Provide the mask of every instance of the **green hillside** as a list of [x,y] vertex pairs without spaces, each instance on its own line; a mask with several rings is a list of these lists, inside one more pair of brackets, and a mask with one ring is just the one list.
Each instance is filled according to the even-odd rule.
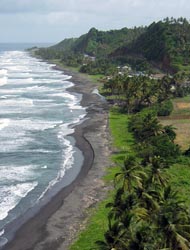
[[67,51],[72,50],[73,46],[74,46],[75,42],[77,39],[78,38],[67,38],[65,39],[59,43],[55,45],[50,47],[50,49],[62,51]]
[[107,55],[116,49],[126,44],[128,44],[137,39],[137,37],[143,33],[145,29],[140,27],[140,28],[129,29],[125,28],[119,30],[103,31],[98,31],[98,30],[94,28],[90,29],[88,33],[81,36],[77,39],[66,39],[64,40],[60,43],[50,48],[60,50],[62,49],[63,51],[70,50],[76,53],[83,53],[87,54],[91,56],[103,56]]
[[[90,29],[88,33],[83,35],[78,38],[74,38],[66,39],[59,43],[47,49],[41,49],[36,53],[46,59],[59,59],[69,66],[75,66],[79,67],[84,64],[90,64],[81,71],[91,73],[98,73],[105,74],[105,69],[100,70],[107,64],[111,64],[115,66],[120,65],[129,64],[137,70],[150,70],[152,66],[163,70],[166,72],[174,73],[180,71],[190,71],[190,24],[186,19],[182,18],[175,19],[173,18],[167,18],[162,21],[154,22],[147,27],[124,28],[119,30],[101,31],[94,28]],[[96,62],[84,60],[84,56],[95,57],[96,58]]]
[[150,25],[144,33],[136,39],[136,41],[126,46],[121,47],[112,54],[112,57],[117,58],[121,57],[124,59],[131,56],[135,58],[143,58],[152,63],[156,63],[160,68],[171,71],[175,72],[179,70],[189,70],[190,56],[190,25],[187,20],[183,18],[175,19],[171,18],[171,19],[166,18],[164,21],[154,22]]

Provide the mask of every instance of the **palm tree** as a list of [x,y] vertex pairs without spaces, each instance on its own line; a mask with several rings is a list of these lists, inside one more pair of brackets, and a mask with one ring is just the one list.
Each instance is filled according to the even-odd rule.
[[137,186],[140,187],[142,186],[142,178],[146,178],[146,175],[142,168],[139,164],[138,165],[134,156],[127,156],[121,169],[122,171],[116,174],[115,177],[115,184],[122,183],[122,188],[130,193],[132,192],[133,188]]
[[167,167],[167,166],[164,160],[159,156],[153,156],[150,160],[149,169],[150,167],[149,173],[150,171],[149,175],[148,182],[152,184],[153,185],[157,185],[166,186],[168,182],[168,178],[164,172],[164,171]]
[[110,208],[110,213],[109,211],[108,218],[110,219],[114,218],[115,219],[121,219],[121,218],[126,211],[128,211],[132,210],[133,207],[135,202],[135,198],[136,198],[133,193],[127,195],[123,188],[118,188],[115,195],[113,202],[108,203],[106,206],[108,208]]
[[168,76],[164,76],[159,82],[160,86],[159,87],[160,92],[158,98],[158,102],[161,102],[167,100],[172,94],[172,90],[171,92],[173,79]]
[[[144,187],[142,188],[136,188],[135,192],[137,196],[138,202],[138,206],[142,208],[144,208],[148,211],[149,215],[154,211],[157,211],[159,207],[158,201],[159,199],[160,194],[159,191],[161,190],[156,190],[149,188],[149,190]],[[150,217],[149,218],[150,220]]]
[[148,142],[150,137],[156,136],[162,133],[163,133],[163,127],[158,120],[154,112],[150,111],[146,112],[145,112],[134,115],[130,120],[129,124],[129,128],[134,135],[137,142]]
[[[129,238],[125,235],[128,235],[127,228],[124,228],[122,224],[117,221],[112,224],[111,220],[110,219],[108,224],[108,228],[107,232],[104,235],[105,240],[103,241],[96,241],[96,245],[97,245],[99,250],[128,250],[127,238]],[[131,217],[130,219],[129,217],[129,225],[130,223]]]
[[163,191],[162,199],[160,202],[160,209],[158,213],[157,220],[158,232],[161,232],[163,236],[164,242],[164,246],[162,247],[168,247],[173,250],[189,250],[190,248],[190,219],[189,214],[184,206],[183,202],[178,198],[178,193],[173,191],[172,190],[170,186],[164,188],[164,193]]
[[177,129],[171,125],[166,125],[168,126],[164,126],[164,131],[168,136],[171,141],[174,142],[175,138],[176,138],[176,134],[174,130]]

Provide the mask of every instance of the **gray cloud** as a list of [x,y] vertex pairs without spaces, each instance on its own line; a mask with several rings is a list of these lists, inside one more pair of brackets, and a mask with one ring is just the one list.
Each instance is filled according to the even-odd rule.
[[184,12],[187,6],[188,10],[190,5],[189,0],[158,0],[160,1],[154,0],[1,0],[0,3],[0,13],[33,12],[61,12],[65,11],[84,12],[95,12],[105,13],[109,11],[118,12],[122,12],[128,10],[140,10],[145,12],[150,9],[154,11],[159,11],[163,8],[169,11],[169,7],[176,12],[178,8],[184,8]]
[[26,12],[32,12],[43,8],[43,1],[29,0],[1,0],[0,3],[0,13],[9,13]]
[[123,0],[0,0],[0,21],[1,41],[10,40],[10,37],[18,41],[26,41],[25,38],[29,41],[58,41],[63,39],[66,37],[75,37],[88,31],[92,26],[102,30],[115,29],[123,27],[130,27],[134,26],[147,25],[154,21],[160,20],[167,16],[171,17],[172,16],[176,17],[183,16],[189,19],[190,17],[190,4],[189,0]]

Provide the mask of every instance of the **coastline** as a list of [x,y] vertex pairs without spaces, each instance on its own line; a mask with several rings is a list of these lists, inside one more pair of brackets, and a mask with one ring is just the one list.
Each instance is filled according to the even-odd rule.
[[41,208],[39,212],[30,219],[17,231],[13,240],[6,245],[3,249],[8,250],[66,250],[73,240],[75,239],[78,232],[84,224],[83,221],[87,218],[86,209],[94,205],[105,196],[106,188],[101,178],[104,174],[105,169],[109,164],[109,157],[110,153],[109,142],[108,119],[108,107],[97,94],[93,94],[92,91],[98,86],[80,73],[70,71],[59,66],[55,66],[54,68],[72,76],[71,80],[75,85],[67,90],[71,92],[81,93],[82,95],[81,105],[87,108],[87,113],[85,121],[75,127],[75,131],[72,135],[76,141],[75,146],[81,150],[84,156],[84,161],[80,172],[76,179],[71,184],[64,188],[54,196],[48,204]]

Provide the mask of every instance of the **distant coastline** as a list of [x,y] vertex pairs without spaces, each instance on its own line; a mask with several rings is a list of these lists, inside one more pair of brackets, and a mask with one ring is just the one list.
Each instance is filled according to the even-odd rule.
[[52,45],[52,43],[13,43],[9,42],[11,43],[0,43],[0,51],[12,51],[16,50],[23,51],[33,47],[37,47],[36,46],[40,48],[44,47],[48,47]]

